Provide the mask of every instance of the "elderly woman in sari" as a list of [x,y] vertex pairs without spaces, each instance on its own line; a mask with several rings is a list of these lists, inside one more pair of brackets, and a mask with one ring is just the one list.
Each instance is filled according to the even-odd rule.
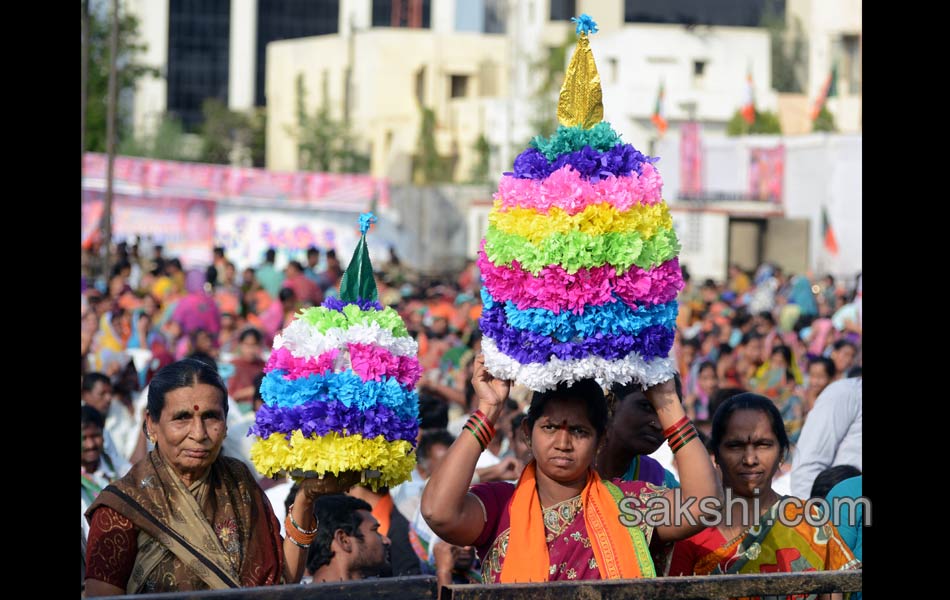
[[[676,527],[669,514],[659,515],[664,523],[653,529],[631,515],[638,514],[649,499],[661,495],[672,496],[671,490],[640,481],[602,480],[592,465],[607,428],[607,405],[602,388],[589,378],[542,393],[535,393],[521,430],[530,440],[534,460],[526,466],[517,484],[494,482],[468,488],[479,456],[493,435],[493,423],[501,413],[512,383],[496,379],[484,368],[484,357],[476,358],[473,380],[479,408],[466,425],[467,430],[455,441],[426,486],[421,501],[422,514],[435,533],[451,544],[476,547],[483,564],[483,581],[504,583],[569,579],[618,579],[656,576],[649,550],[651,539],[668,542],[687,537],[702,527],[685,523]],[[684,413],[671,380],[648,389],[645,395],[656,410],[658,423],[678,454],[683,496],[718,496],[713,466]]]
[[[731,514],[718,514],[720,524],[706,529],[688,539],[676,542],[668,571],[668,575],[702,575],[732,573],[756,573],[858,569],[860,565],[831,522],[818,526],[810,525],[806,519],[804,501],[790,496],[782,497],[772,488],[772,480],[790,447],[781,416],[772,401],[755,393],[744,393],[731,398],[721,405],[714,416],[711,443],[727,497],[725,507]],[[818,507],[811,507],[810,521],[822,522]],[[730,490],[733,497],[743,501],[729,503]]]
[[312,539],[314,498],[321,494],[346,489],[341,482],[331,478],[305,480],[285,524],[291,534],[284,540],[270,504],[248,468],[242,462],[219,455],[226,433],[227,391],[217,372],[201,361],[187,359],[172,364],[158,372],[150,383],[145,424],[147,435],[156,447],[125,476],[103,490],[85,514],[91,526],[87,548],[86,595],[91,596],[248,587],[299,581],[306,559],[307,540]]

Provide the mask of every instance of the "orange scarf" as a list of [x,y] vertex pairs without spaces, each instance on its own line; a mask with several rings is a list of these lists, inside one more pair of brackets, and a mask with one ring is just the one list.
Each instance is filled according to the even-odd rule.
[[393,506],[393,500],[388,492],[382,496],[373,508],[371,514],[376,518],[379,523],[378,532],[383,535],[387,535],[391,524],[391,517]]
[[[502,583],[548,581],[550,562],[542,511],[536,483],[536,463],[532,461],[525,468],[519,480],[510,504],[511,525],[506,556],[515,560],[504,560],[500,579]],[[602,579],[627,579],[643,577],[629,531],[619,520],[620,514],[617,502],[594,470],[589,468],[587,482],[581,494],[585,523],[587,531]]]

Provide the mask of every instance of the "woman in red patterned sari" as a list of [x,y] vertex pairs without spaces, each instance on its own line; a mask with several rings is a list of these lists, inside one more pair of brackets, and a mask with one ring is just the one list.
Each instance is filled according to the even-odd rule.
[[[483,357],[476,358],[473,381],[479,405],[460,437],[456,440],[426,486],[421,503],[422,514],[435,533],[450,544],[475,546],[483,563],[483,582],[498,582],[631,578],[656,576],[649,549],[652,540],[669,542],[687,537],[700,529],[702,525],[671,524],[668,515],[656,529],[635,521],[650,498],[673,493],[641,481],[602,480],[592,466],[607,426],[607,405],[602,388],[592,380],[584,380],[543,393],[535,393],[521,431],[531,446],[534,460],[526,466],[517,484],[496,482],[469,487],[478,457],[494,433],[493,421],[499,417],[510,390],[510,382],[498,380],[485,370]],[[646,391],[677,453],[684,496],[718,496],[716,477],[703,445],[697,442],[671,380]]]

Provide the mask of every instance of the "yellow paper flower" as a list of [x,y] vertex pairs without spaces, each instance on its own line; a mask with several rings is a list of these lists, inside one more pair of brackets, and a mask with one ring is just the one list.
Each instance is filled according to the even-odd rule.
[[366,483],[376,490],[379,486],[393,486],[408,480],[416,461],[415,451],[409,442],[404,440],[389,442],[381,435],[371,439],[364,439],[361,435],[343,436],[334,431],[322,436],[304,437],[299,430],[294,430],[289,442],[283,434],[276,433],[265,439],[259,439],[251,446],[250,459],[260,473],[268,477],[284,472],[290,472],[295,470],[338,474],[344,471],[355,471],[378,470],[381,474],[380,478],[368,478]]
[[546,215],[529,208],[514,208],[507,211],[492,210],[489,215],[489,226],[503,233],[514,234],[524,237],[532,244],[539,245],[548,237],[560,233],[580,232],[592,236],[600,236],[610,233],[628,233],[637,232],[646,240],[653,236],[658,229],[668,229],[672,227],[672,218],[665,203],[650,205],[640,205],[622,212],[606,202],[589,206],[579,213],[572,216],[562,209],[553,206]]

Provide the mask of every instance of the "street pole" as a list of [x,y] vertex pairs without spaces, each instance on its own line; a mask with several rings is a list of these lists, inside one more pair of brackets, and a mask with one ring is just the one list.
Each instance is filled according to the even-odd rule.
[[111,260],[112,224],[113,180],[116,138],[116,121],[118,86],[117,77],[118,31],[119,28],[118,0],[112,0],[112,24],[110,38],[110,61],[107,106],[106,141],[107,162],[106,185],[102,222],[103,232],[102,239],[105,251],[103,255],[103,274],[107,279]]
[[89,28],[89,9],[88,0],[83,0],[81,4],[81,36],[82,40],[81,53],[81,164],[82,166],[85,149],[86,117],[87,107],[88,81]]

